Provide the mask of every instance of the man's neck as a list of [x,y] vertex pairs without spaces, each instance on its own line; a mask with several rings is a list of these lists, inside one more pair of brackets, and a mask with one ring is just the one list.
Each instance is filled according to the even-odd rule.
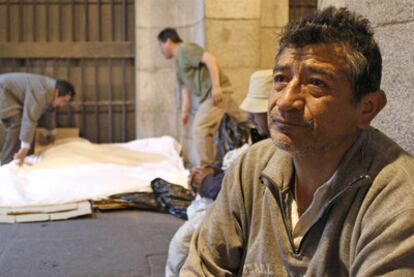
[[300,215],[308,208],[312,201],[315,191],[322,185],[329,180],[339,166],[339,164],[346,152],[352,145],[356,138],[355,139],[341,145],[330,151],[324,153],[304,155],[295,155],[293,158],[295,170],[295,199],[297,203],[298,209]]
[[173,58],[177,58],[178,49],[180,45],[180,43],[176,43],[172,45],[172,50]]

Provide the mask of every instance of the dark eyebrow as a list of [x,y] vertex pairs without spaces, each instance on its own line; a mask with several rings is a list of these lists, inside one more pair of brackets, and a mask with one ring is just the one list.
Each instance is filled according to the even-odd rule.
[[273,69],[273,74],[277,71],[290,71],[290,67],[286,65],[276,65]]
[[[336,80],[336,75],[334,70],[330,70],[329,68],[313,65],[304,65],[304,68],[310,72],[313,73],[319,74],[327,77],[332,80]],[[276,65],[273,70],[273,74],[278,71],[283,72],[287,72],[291,70],[290,66],[289,65],[285,65],[281,64],[283,65]]]
[[311,72],[312,73],[314,73],[326,76],[327,77],[332,80],[336,80],[336,75],[334,71],[327,68],[322,67],[313,65],[305,65],[305,69]]

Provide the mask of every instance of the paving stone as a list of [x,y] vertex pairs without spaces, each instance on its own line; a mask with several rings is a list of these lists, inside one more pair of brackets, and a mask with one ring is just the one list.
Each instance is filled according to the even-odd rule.
[[10,224],[0,224],[0,232],[2,236],[0,240],[0,276],[44,277],[97,276],[101,277],[112,276],[147,276],[145,277],[160,276],[164,274],[165,258],[167,254],[169,241],[183,221],[170,215],[138,211],[122,211],[107,213],[98,213],[96,218],[88,218],[54,222],[40,223]]

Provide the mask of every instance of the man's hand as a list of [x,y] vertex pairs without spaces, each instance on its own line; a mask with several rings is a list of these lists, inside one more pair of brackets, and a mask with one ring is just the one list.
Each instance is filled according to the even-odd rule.
[[47,143],[50,144],[54,144],[56,140],[56,135],[50,134],[48,134],[46,138],[47,139]]
[[181,122],[183,126],[187,126],[187,125],[189,121],[189,113],[187,112],[182,112],[181,115]]
[[18,165],[22,165],[24,161],[24,160],[27,155],[29,151],[29,149],[27,148],[21,148],[14,156],[14,160],[17,160],[18,164]]
[[210,167],[206,167],[204,168],[197,168],[191,171],[188,180],[188,186],[192,191],[195,195],[196,194],[200,192],[201,186],[206,176],[214,175],[214,169]]
[[219,86],[213,86],[212,88],[211,95],[212,93],[212,98],[214,105],[218,105],[219,103],[223,101],[223,92],[221,86],[217,85]]

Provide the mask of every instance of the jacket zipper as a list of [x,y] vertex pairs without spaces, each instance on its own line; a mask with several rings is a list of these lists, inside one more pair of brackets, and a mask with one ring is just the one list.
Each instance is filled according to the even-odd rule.
[[276,187],[271,179],[267,176],[263,174],[262,175],[270,184],[271,185],[267,185],[275,199],[278,205],[282,215],[282,218],[285,229],[288,236],[289,242],[293,251],[293,253],[296,253],[294,244],[293,239],[292,231],[290,231],[287,225],[286,216],[283,202],[281,199],[281,195],[280,190],[275,188]]
[[292,231],[290,231],[287,225],[286,218],[285,207],[285,203],[281,199],[281,193],[278,188],[276,192],[276,187],[272,180],[266,175],[262,174],[266,179],[269,183],[268,187],[272,193],[281,210],[283,222],[285,226],[286,231],[288,235],[289,241],[294,254],[297,255],[299,254],[303,243],[307,235],[315,224],[321,219],[339,197],[349,190],[357,188],[363,185],[364,183],[357,186],[354,185],[364,179],[371,180],[371,177],[368,175],[364,175],[360,176],[354,180],[347,186],[342,190],[335,195],[322,209],[322,210],[312,223],[307,231],[304,235],[297,249],[296,248],[293,241],[293,236]]

